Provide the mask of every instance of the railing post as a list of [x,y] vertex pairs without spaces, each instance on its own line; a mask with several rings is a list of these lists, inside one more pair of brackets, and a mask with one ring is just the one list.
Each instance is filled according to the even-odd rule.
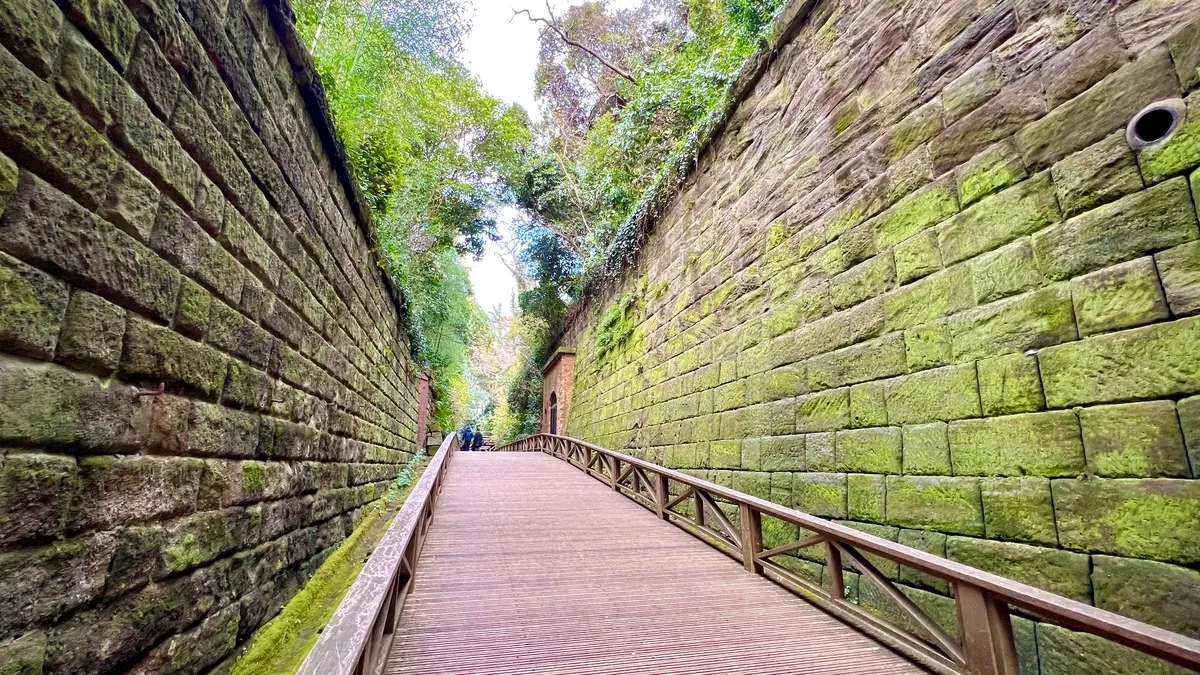
[[841,556],[840,552],[829,538],[825,540],[826,555],[826,586],[832,600],[839,601],[845,599],[845,586]]
[[619,461],[614,455],[606,455],[610,477],[610,483],[611,487],[614,491],[618,491]]
[[764,570],[757,555],[762,552],[762,539],[761,514],[745,503],[741,503],[739,506],[742,552],[743,559],[746,570],[754,574],[762,574]]
[[955,598],[963,650],[970,672],[979,675],[1019,675],[1019,668],[1012,626],[1007,605],[993,598],[979,587],[963,583],[955,583]]
[[692,497],[693,501],[693,511],[694,509],[693,519],[696,525],[701,527],[705,525],[704,501],[699,488],[693,488],[693,493]]
[[666,520],[668,516],[666,506],[669,500],[669,494],[668,481],[665,475],[661,473],[655,473],[655,486],[654,490],[656,498],[656,512],[659,519]]

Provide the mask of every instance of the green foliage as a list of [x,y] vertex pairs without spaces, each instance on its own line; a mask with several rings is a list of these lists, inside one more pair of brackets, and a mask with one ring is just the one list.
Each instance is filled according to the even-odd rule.
[[485,322],[472,296],[460,255],[481,256],[486,242],[497,238],[493,209],[505,198],[507,187],[520,167],[530,136],[528,115],[519,107],[506,105],[482,92],[478,82],[454,60],[467,27],[463,5],[455,1],[430,3],[419,0],[373,0],[365,4],[348,0],[300,0],[296,4],[298,26],[310,46],[328,96],[335,125],[372,212],[384,265],[402,290],[407,303],[407,321],[417,362],[431,371],[435,406],[432,423],[444,429],[453,428],[465,405],[464,373],[471,341]]

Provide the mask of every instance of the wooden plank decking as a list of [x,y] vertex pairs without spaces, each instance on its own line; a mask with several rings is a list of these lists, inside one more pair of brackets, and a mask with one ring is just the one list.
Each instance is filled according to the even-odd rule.
[[458,453],[451,465],[419,564],[414,591],[408,598],[384,673],[485,673],[492,675],[511,673],[920,673],[925,671],[765,579],[746,573],[739,564],[563,462],[543,453]]

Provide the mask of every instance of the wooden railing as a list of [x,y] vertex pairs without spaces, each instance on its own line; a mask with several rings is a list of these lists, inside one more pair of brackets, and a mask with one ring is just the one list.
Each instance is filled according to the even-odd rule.
[[[742,562],[747,571],[772,579],[922,663],[940,671],[984,675],[1019,675],[1017,653],[1009,611],[1013,607],[1063,627],[1089,633],[1178,665],[1200,670],[1200,641],[902,545],[593,444],[564,436],[537,434],[502,447],[496,451],[543,451],[565,460],[654,512]],[[952,583],[960,640],[950,635],[865,556],[877,556]],[[904,630],[846,599],[842,563],[848,563],[907,615],[920,631]],[[813,546],[825,549],[824,584],[817,584],[789,570],[773,558]],[[798,526],[813,534],[763,550],[763,516]]]
[[298,671],[298,675],[367,675],[377,673],[386,659],[404,602],[412,587],[423,543],[449,463],[458,448],[457,434],[449,434],[442,443],[364,567]]

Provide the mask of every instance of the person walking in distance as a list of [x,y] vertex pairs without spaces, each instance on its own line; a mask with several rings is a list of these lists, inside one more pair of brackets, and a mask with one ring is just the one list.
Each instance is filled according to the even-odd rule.
[[480,450],[483,443],[483,435],[481,430],[477,429],[474,431],[473,438],[471,444],[471,450],[476,451]]
[[473,439],[473,434],[469,424],[464,426],[460,433],[460,451],[466,451],[471,450],[471,447]]

